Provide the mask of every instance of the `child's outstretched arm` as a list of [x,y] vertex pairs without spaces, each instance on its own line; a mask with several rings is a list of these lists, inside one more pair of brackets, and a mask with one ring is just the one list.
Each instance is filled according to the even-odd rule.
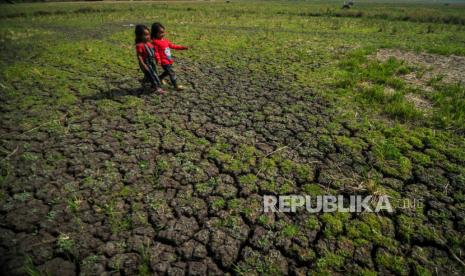
[[172,44],[174,43],[169,42],[169,46],[171,49],[180,50],[187,50],[188,48],[187,46],[183,46]]

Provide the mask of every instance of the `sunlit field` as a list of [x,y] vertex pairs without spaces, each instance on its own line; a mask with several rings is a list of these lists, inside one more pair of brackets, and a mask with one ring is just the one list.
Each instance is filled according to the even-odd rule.
[[[311,2],[303,1],[171,1],[163,2],[103,2],[4,4],[0,5],[0,266],[4,275],[438,275],[464,275],[465,269],[465,3],[458,1],[422,4],[356,2],[350,9],[341,9],[342,1]],[[150,27],[153,22],[162,22],[172,43],[189,46],[188,51],[174,51],[174,68],[185,91],[180,92],[165,84],[166,94],[155,93],[140,83],[143,76],[137,61],[134,43],[134,26],[141,23]],[[394,212],[309,212],[303,207],[295,212],[265,212],[263,206],[265,196],[299,195],[371,196],[373,201],[388,195]]]

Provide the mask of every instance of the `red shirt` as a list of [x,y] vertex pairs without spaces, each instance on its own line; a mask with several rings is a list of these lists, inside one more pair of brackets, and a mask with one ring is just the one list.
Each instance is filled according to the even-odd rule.
[[164,38],[160,38],[162,39],[153,39],[153,44],[155,48],[155,59],[156,57],[158,63],[162,65],[174,64],[173,63],[173,59],[171,53],[171,49],[182,50],[188,48],[186,47],[173,44],[168,40]]
[[140,43],[136,44],[136,52],[137,54],[142,56],[143,60],[145,61],[147,57],[147,52],[145,46],[146,45],[150,48],[154,49],[154,45],[150,42],[145,42],[147,43]]

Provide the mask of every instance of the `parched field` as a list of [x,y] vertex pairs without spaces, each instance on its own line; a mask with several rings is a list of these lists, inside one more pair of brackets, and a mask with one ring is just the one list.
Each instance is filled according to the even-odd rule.
[[[358,3],[349,10],[340,10],[340,2],[314,3],[297,1],[224,3],[203,1],[188,3],[57,3],[2,5],[0,9],[0,262],[2,275],[284,275],[387,275],[463,275],[465,271],[465,4],[378,4]],[[188,51],[175,52],[175,70],[186,91],[177,92],[167,86],[164,96],[143,89],[139,81],[142,77],[135,57],[133,23],[151,24],[156,21],[164,23],[170,41],[191,47]],[[263,213],[263,195],[333,195],[390,196],[395,212],[365,213],[308,213],[304,208],[295,213]]]

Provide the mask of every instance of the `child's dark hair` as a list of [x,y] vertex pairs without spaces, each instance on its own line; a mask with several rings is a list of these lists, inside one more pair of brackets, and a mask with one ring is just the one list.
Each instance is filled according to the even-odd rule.
[[157,35],[161,29],[165,29],[165,28],[161,23],[157,22],[156,22],[152,24],[151,31],[151,38],[153,39],[157,38]]
[[149,30],[148,29],[145,25],[139,24],[135,26],[135,44],[142,43],[146,42],[147,40],[145,33],[145,30]]

